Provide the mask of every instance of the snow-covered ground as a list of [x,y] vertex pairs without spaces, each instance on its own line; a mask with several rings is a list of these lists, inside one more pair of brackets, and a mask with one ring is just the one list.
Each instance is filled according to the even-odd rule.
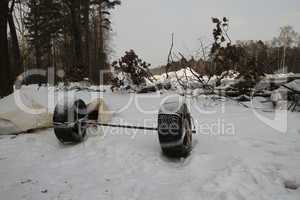
[[[103,128],[96,133],[90,134],[87,140],[81,144],[65,146],[59,143],[51,128],[34,134],[20,135],[16,137],[8,136],[0,136],[0,198],[4,200],[15,199],[41,200],[45,199],[72,200],[114,199],[118,200],[137,199],[171,199],[231,199],[251,199],[255,200],[264,199],[280,200],[287,199],[300,200],[300,189],[295,190],[287,189],[285,184],[300,186],[300,113],[290,113],[281,120],[287,120],[287,130],[282,132],[276,126],[277,122],[267,124],[265,118],[272,119],[281,113],[263,112],[270,110],[268,106],[260,105],[259,100],[254,106],[261,109],[254,111],[229,100],[223,101],[204,96],[187,100],[199,134],[193,135],[194,147],[190,156],[185,159],[168,159],[162,155],[156,133],[140,131],[109,128]],[[157,112],[161,102],[171,94],[149,94],[145,95],[123,94],[114,94],[107,92],[103,97],[111,110],[116,111],[112,123],[116,123],[155,126],[157,122]]]

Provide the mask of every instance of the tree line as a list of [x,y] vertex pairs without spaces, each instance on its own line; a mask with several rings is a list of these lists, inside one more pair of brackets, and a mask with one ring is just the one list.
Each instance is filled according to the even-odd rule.
[[[66,74],[57,81],[80,81],[84,78],[88,78],[93,84],[100,84],[100,71],[109,70],[111,65],[108,63],[109,45],[111,26],[110,16],[113,9],[121,4],[121,0],[0,0],[0,91],[0,97],[6,96],[12,92],[15,79],[18,75],[31,69],[46,69],[50,67],[56,69],[63,69]],[[277,71],[292,72],[300,73],[300,34],[294,31],[291,26],[282,27],[279,36],[274,38],[271,42],[255,41],[237,41],[234,45],[228,33],[229,21],[225,16],[223,19],[211,18],[214,24],[213,37],[214,42],[210,45],[205,45],[201,40],[201,56],[197,58],[193,57],[187,59],[180,52],[177,61],[173,60],[173,41],[168,57],[168,63],[165,67],[167,75],[170,70],[178,69],[188,66],[200,82],[204,81],[203,76],[211,77],[217,75],[220,80],[231,70],[237,71],[247,79],[255,80],[258,76],[268,73],[273,73]],[[118,61],[111,64],[116,72],[129,73],[133,77],[138,77],[142,75],[149,76],[149,66],[141,61],[133,51],[129,51]],[[111,80],[119,85],[124,83],[113,75],[104,77],[104,82]]]

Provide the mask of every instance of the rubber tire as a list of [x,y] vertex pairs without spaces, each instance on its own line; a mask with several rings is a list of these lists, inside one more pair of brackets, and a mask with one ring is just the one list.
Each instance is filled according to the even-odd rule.
[[190,153],[192,149],[192,138],[191,123],[189,119],[185,119],[183,122],[183,125],[182,130],[184,135],[185,135],[182,143],[174,147],[170,147],[166,148],[167,147],[161,147],[163,152],[166,156],[176,158],[187,157]]
[[[63,111],[62,111],[58,109],[62,109],[61,106],[56,106],[53,117],[53,122],[60,123],[73,123],[77,121],[79,119],[86,117],[87,109],[87,107],[83,100],[78,100],[74,102],[74,103],[71,107],[67,104],[63,106]],[[56,128],[54,125],[54,132],[58,140],[62,143],[78,143],[82,142],[85,138],[86,134],[86,129],[87,129],[84,123],[78,123],[71,127],[61,127],[57,126]],[[70,115],[69,114],[69,113],[75,113]]]

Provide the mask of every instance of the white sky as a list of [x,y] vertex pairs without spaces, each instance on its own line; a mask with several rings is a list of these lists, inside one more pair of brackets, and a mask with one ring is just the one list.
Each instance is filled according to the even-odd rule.
[[187,56],[195,54],[200,45],[198,39],[203,38],[207,41],[212,37],[211,34],[213,26],[211,22],[211,17],[220,17],[227,16],[230,20],[230,35],[233,40],[248,40],[253,39],[270,40],[279,34],[279,28],[284,25],[292,25],[296,31],[300,33],[300,0],[123,0],[121,6],[114,11],[113,20],[113,27],[115,34],[113,41],[113,47],[115,52],[113,56],[115,58],[122,56],[126,50],[133,49],[146,61],[151,63],[153,67],[164,64],[166,64],[167,56],[170,45],[171,33],[174,32],[175,36],[175,50],[178,50]]

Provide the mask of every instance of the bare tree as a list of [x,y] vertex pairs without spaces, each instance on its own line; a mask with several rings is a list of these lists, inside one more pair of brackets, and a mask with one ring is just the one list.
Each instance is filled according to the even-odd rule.
[[169,72],[171,63],[173,59],[172,58],[172,53],[174,45],[174,33],[172,33],[171,40],[171,45],[168,55],[167,64],[165,70],[166,75],[166,79],[169,79]]
[[295,31],[292,26],[285,26],[280,28],[280,35],[276,38],[273,39],[273,43],[278,45],[279,46],[283,48],[283,53],[282,57],[281,66],[282,69],[286,68],[286,50],[289,46],[290,47],[294,45],[297,45],[297,36],[298,36],[296,32]]

